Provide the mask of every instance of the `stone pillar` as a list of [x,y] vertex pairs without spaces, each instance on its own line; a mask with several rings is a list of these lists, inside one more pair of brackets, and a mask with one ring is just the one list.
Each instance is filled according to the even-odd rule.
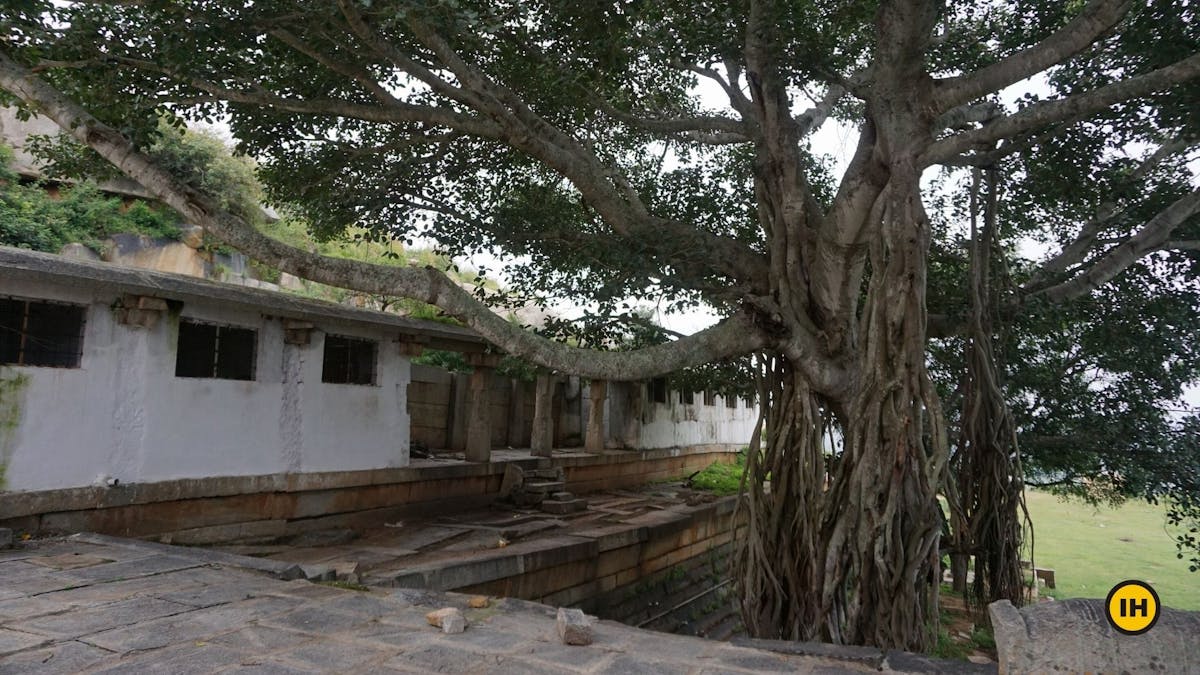
[[533,419],[530,445],[534,455],[548,457],[552,456],[554,430],[553,417],[553,404],[554,378],[547,374],[539,374],[535,386],[535,410]]
[[469,379],[467,399],[466,440],[465,454],[467,461],[480,462],[490,462],[491,443],[490,392],[491,375],[499,360],[498,355],[486,354],[468,354],[468,362],[474,367]]
[[526,438],[524,434],[525,420],[525,393],[526,383],[519,379],[513,379],[511,383],[509,404],[508,436],[507,441],[510,448],[520,448],[525,447]]
[[590,381],[589,394],[589,411],[585,442],[585,452],[601,453],[605,448],[606,436],[605,411],[605,402],[607,390],[607,381],[594,379]]
[[463,451],[466,447],[466,433],[469,416],[468,404],[469,376],[462,373],[450,373],[450,385],[447,403],[446,436],[448,448],[455,451]]

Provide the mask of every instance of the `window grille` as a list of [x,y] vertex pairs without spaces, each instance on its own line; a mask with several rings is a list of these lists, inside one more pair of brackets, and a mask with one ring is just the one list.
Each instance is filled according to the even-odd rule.
[[322,375],[322,382],[327,383],[367,385],[374,385],[377,356],[377,343],[369,340],[333,335],[325,335]]
[[0,363],[13,365],[68,368],[78,368],[81,361],[85,308],[77,305],[11,298],[0,298]]
[[668,393],[667,382],[665,378],[653,378],[650,383],[651,397],[651,401],[658,403],[667,403]]
[[203,323],[184,319],[180,320],[176,367],[176,377],[226,379],[251,381],[255,379],[257,332],[252,329]]

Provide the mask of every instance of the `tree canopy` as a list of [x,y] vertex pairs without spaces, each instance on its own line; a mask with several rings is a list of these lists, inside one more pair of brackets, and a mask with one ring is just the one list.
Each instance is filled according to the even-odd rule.
[[[77,139],[212,234],[270,265],[317,281],[436,304],[508,352],[552,369],[606,379],[636,379],[755,353],[765,419],[745,498],[751,531],[740,552],[746,624],[758,635],[922,648],[931,642],[941,516],[935,497],[952,457],[944,400],[954,395],[926,354],[962,339],[973,350],[970,393],[984,392],[998,418],[976,428],[1054,436],[1081,431],[1089,418],[1147,420],[1195,374],[1192,348],[1169,334],[1195,327],[1200,194],[1191,168],[1200,130],[1196,7],[1184,0],[942,3],[931,0],[749,0],[738,2],[383,0],[212,2],[57,3],[25,0],[0,11],[0,86],[29,110],[48,115]],[[227,120],[242,149],[259,161],[268,199],[296,205],[320,233],[355,227],[401,240],[431,236],[445,252],[495,251],[509,266],[517,296],[548,302],[565,297],[619,317],[629,299],[654,295],[680,307],[704,301],[725,317],[718,325],[690,336],[619,353],[567,344],[523,331],[432,267],[376,266],[325,257],[264,237],[198,186],[185,184],[137,148],[152,144],[162,114],[194,120]],[[854,154],[842,167],[813,150],[811,135],[832,118],[857,130]],[[1002,467],[1011,467],[1014,451],[992,431],[972,439]],[[948,187],[945,200],[929,184],[937,170]],[[824,439],[831,428],[842,441],[828,458]],[[1147,405],[1140,417],[1121,407],[1137,397]],[[1001,390],[1003,364],[1019,365]],[[1023,253],[1033,241],[1045,254]]]

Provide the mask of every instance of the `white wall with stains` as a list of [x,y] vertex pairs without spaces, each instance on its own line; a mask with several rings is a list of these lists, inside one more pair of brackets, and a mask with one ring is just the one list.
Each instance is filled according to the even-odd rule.
[[[650,449],[712,444],[748,445],[759,414],[758,407],[749,404],[745,399],[737,399],[730,408],[725,398],[719,395],[715,396],[712,404],[704,404],[704,392],[695,392],[692,403],[684,403],[680,391],[668,390],[666,403],[653,402],[649,384],[639,382],[609,384],[605,403],[606,435],[610,445],[639,449]],[[589,391],[586,386],[582,388],[582,410],[588,410]]]
[[[0,461],[3,490],[40,490],[84,486],[112,478],[124,483],[292,472],[363,470],[407,466],[409,457],[408,418],[405,400],[411,365],[384,328],[316,319],[308,346],[285,344],[282,321],[240,306],[189,300],[178,311],[166,312],[152,329],[120,324],[113,306],[121,294],[104,288],[64,287],[9,279],[0,288],[1,296],[62,301],[87,306],[79,368],[55,368],[0,365]],[[174,376],[179,316],[257,330],[256,374],[254,382]],[[321,378],[325,332],[379,340],[376,384],[370,385],[322,384]]]
[[716,396],[713,405],[705,405],[702,393],[696,392],[692,403],[682,403],[679,391],[668,391],[668,403],[658,403],[647,400],[642,411],[638,440],[635,447],[642,448],[679,447],[701,444],[726,444],[749,445],[758,414],[757,408],[748,406],[746,400],[738,399],[735,408],[727,407],[724,397]]

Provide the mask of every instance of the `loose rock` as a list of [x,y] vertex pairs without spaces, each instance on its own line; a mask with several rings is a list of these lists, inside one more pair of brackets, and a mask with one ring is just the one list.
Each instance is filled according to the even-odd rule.
[[593,634],[590,621],[581,609],[559,608],[557,615],[557,628],[561,641],[567,645],[580,646],[592,644]]
[[442,621],[442,629],[445,634],[455,634],[464,632],[466,627],[466,618],[460,613],[455,613],[444,617]]
[[484,596],[473,596],[468,600],[469,607],[478,609],[489,607],[490,603],[489,599]]
[[432,611],[426,614],[426,619],[429,624],[443,629],[445,633],[453,633],[464,632],[466,625],[466,620],[459,609],[452,607],[448,607]]
[[359,563],[354,561],[338,561],[331,564],[337,581],[352,583],[359,583],[361,579],[359,568]]

